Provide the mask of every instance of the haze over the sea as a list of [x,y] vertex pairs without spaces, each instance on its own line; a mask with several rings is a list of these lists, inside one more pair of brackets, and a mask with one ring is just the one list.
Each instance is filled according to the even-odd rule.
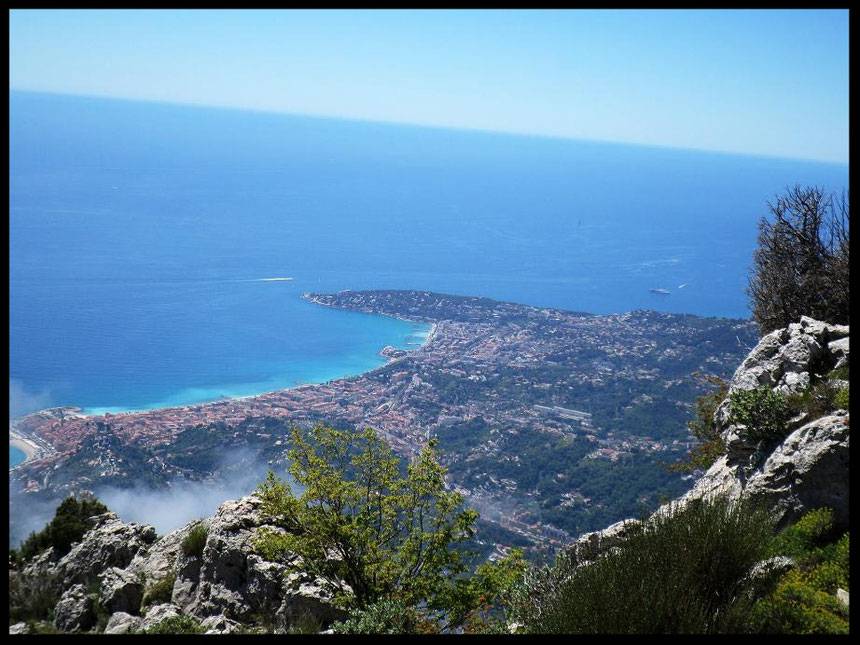
[[416,346],[428,327],[385,318],[329,310],[300,300],[301,292],[391,288],[427,290],[481,296],[596,313],[622,312],[640,308],[714,316],[747,317],[746,276],[756,238],[756,223],[775,194],[797,181],[840,191],[847,186],[847,165],[564,140],[20,92],[11,92],[10,245],[10,374],[18,411],[53,405],[128,409],[244,395],[357,373],[384,363],[377,353],[384,345]]

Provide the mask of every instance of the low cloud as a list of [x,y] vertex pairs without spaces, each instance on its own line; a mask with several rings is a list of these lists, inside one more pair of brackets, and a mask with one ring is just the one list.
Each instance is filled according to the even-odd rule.
[[46,408],[51,406],[51,395],[45,390],[37,392],[27,390],[19,379],[10,379],[9,384],[9,418],[11,419],[22,416],[29,413]]
[[216,475],[204,481],[175,480],[165,489],[154,489],[142,487],[122,488],[99,488],[94,491],[98,498],[125,521],[153,525],[159,534],[163,535],[185,525],[193,520],[211,516],[224,501],[237,499],[250,493],[263,481],[269,469],[274,470],[280,476],[286,476],[282,469],[274,469],[250,450],[235,451],[215,469]]

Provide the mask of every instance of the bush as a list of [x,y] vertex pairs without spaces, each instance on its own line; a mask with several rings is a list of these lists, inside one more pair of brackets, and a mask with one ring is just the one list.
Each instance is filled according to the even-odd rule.
[[203,634],[204,630],[199,622],[187,615],[179,615],[166,618],[155,625],[141,632],[144,634]]
[[834,398],[834,404],[836,409],[849,410],[849,387],[839,388]]
[[775,537],[770,547],[770,554],[775,555],[784,555],[805,562],[818,556],[820,548],[837,537],[834,533],[833,514],[832,510],[825,508],[812,510],[806,513],[794,524],[786,528]]
[[721,456],[725,453],[725,445],[714,419],[716,409],[725,398],[728,391],[728,384],[725,380],[713,375],[694,373],[693,377],[702,383],[715,389],[696,400],[696,413],[694,418],[686,424],[693,435],[700,443],[693,448],[685,459],[669,466],[669,471],[682,472],[691,472],[698,469],[706,470]]
[[847,533],[838,538],[834,530],[832,510],[819,508],[806,514],[794,525],[786,529],[772,541],[770,553],[790,556],[796,561],[796,567],[781,578],[775,588],[755,605],[751,621],[753,629],[760,632],[813,634],[826,633],[848,633],[848,611],[835,596],[836,588],[849,589],[849,537]]
[[[788,396],[787,401],[791,415],[803,413],[807,414],[806,422],[814,420],[832,412],[839,408],[838,398],[847,402],[847,390],[837,387],[829,381],[822,379],[802,392]],[[844,390],[846,394],[840,394]]]
[[87,521],[90,517],[108,512],[108,508],[95,497],[84,497],[80,500],[71,495],[61,503],[56,510],[54,518],[48,523],[42,531],[32,533],[21,545],[18,550],[10,550],[10,558],[15,562],[23,563],[52,546],[57,557],[62,557],[70,551],[72,543],[79,542],[90,527]]
[[296,616],[287,627],[286,634],[316,634],[323,630],[323,624],[318,616],[309,611],[307,611]]
[[733,392],[730,396],[730,408],[729,423],[746,426],[739,432],[742,438],[752,443],[770,443],[783,438],[787,432],[787,424],[792,411],[785,396],[767,387],[761,387],[751,390],[741,390]]
[[794,186],[768,205],[773,221],[763,217],[759,223],[758,247],[755,252],[747,292],[750,297],[753,316],[764,334],[797,321],[804,315],[834,323],[849,324],[849,204],[844,195],[839,201],[818,188]]
[[152,604],[167,603],[171,602],[173,589],[176,579],[176,574],[173,571],[163,578],[155,582],[145,590],[141,603],[141,611],[146,607]]
[[338,634],[402,634],[433,633],[433,625],[422,617],[414,607],[409,606],[398,600],[382,600],[360,610],[354,611],[346,621],[335,623],[332,627],[334,632]]
[[553,566],[533,571],[520,588],[514,599],[513,617],[529,633],[720,633],[744,631],[755,593],[761,583],[749,576],[752,567],[764,558],[772,535],[774,523],[769,513],[744,502],[732,503],[725,499],[691,503],[666,515],[649,518],[617,546],[587,565],[570,553],[562,554]]
[[189,532],[182,541],[181,546],[183,553],[187,556],[192,557],[201,557],[208,537],[208,526],[202,521],[196,524]]

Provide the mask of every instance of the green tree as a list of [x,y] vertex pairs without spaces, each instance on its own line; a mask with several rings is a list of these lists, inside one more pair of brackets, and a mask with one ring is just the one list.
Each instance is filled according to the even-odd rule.
[[54,548],[57,556],[61,557],[70,551],[72,543],[81,541],[84,534],[89,530],[90,526],[87,520],[93,516],[108,512],[108,508],[104,504],[94,497],[89,495],[82,495],[81,499],[71,496],[62,501],[56,510],[54,518],[40,531],[31,533],[17,550],[10,550],[10,558],[15,562],[28,560],[50,547]]
[[[290,474],[303,493],[295,496],[289,484],[270,472],[258,491],[263,501],[263,509],[284,532],[261,529],[254,545],[265,558],[284,561],[326,582],[340,606],[364,609],[380,600],[393,599],[437,618],[442,632],[460,625],[489,597],[499,597],[506,571],[521,554],[516,553],[504,562],[490,567],[471,579],[468,575],[470,553],[463,547],[473,535],[477,512],[463,507],[462,495],[445,489],[445,471],[436,458],[436,440],[431,440],[405,468],[386,442],[371,429],[352,432],[319,425],[306,434],[296,427],[291,431]],[[290,560],[290,556],[300,555],[300,562]]]

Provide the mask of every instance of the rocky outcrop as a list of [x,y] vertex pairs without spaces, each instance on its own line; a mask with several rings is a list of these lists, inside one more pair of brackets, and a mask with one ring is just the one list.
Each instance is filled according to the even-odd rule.
[[76,632],[90,629],[96,622],[95,606],[93,598],[82,584],[75,584],[64,592],[57,604],[54,611],[54,624],[57,629],[67,632]]
[[314,618],[323,625],[346,618],[346,613],[333,605],[333,595],[329,586],[305,573],[298,572],[287,575],[283,600],[276,613],[276,624],[279,630],[284,630],[290,625],[309,616]]
[[79,583],[87,584],[97,578],[98,574],[110,567],[126,568],[138,552],[146,549],[157,540],[156,530],[151,526],[122,522],[115,513],[109,512],[92,518],[93,528],[86,533],[82,541],[74,545],[68,554],[59,560],[56,566],[57,573],[62,577],[64,587]]
[[[249,496],[239,500],[224,502],[210,521],[206,543],[200,563],[195,593],[186,608],[189,613],[200,618],[213,615],[223,615],[229,618],[243,620],[255,613],[274,613],[280,602],[286,568],[284,564],[266,561],[254,552],[252,543],[257,529],[267,525],[260,509],[261,502],[256,496]],[[192,571],[196,568],[192,562],[186,561],[182,563],[184,572]],[[275,527],[268,526],[272,530],[279,530]]]
[[129,571],[115,567],[111,567],[99,575],[101,587],[100,601],[104,609],[110,612],[121,612],[138,613],[143,595],[144,588],[141,577]]
[[140,630],[147,630],[152,628],[159,624],[163,621],[173,617],[180,616],[182,612],[178,607],[169,603],[164,603],[151,606],[147,610],[140,625]]
[[[831,370],[848,364],[849,342],[849,326],[832,325],[803,316],[798,323],[792,323],[787,328],[777,329],[764,336],[736,370],[731,380],[729,393],[738,390],[747,390],[765,386],[786,394],[801,392],[814,381],[823,378]],[[717,420],[724,427],[729,426],[728,411],[728,399],[717,410]]]
[[[732,499],[744,498],[760,502],[773,510],[779,527],[792,523],[809,510],[822,507],[833,508],[835,521],[839,527],[847,527],[849,515],[849,413],[844,410],[833,410],[824,416],[810,420],[806,414],[789,421],[789,434],[777,444],[768,447],[749,443],[743,436],[742,427],[731,424],[729,397],[717,407],[714,418],[726,446],[726,453],[715,461],[686,494],[655,511],[660,514],[692,500],[724,495]],[[729,393],[766,386],[784,394],[797,394],[825,378],[833,369],[849,366],[849,326],[830,324],[802,316],[801,321],[765,335],[736,370],[729,384]],[[570,547],[580,562],[591,560],[620,542],[637,520],[623,520],[603,530],[583,535]],[[836,385],[848,385],[843,380]]]
[[[847,410],[835,410],[820,418],[809,420],[804,413],[789,423],[790,433],[779,443],[768,450],[743,438],[742,427],[731,424],[728,397],[717,409],[715,420],[727,447],[726,454],[715,462],[680,502],[723,494],[733,498],[743,496],[773,508],[780,526],[795,522],[805,511],[824,506],[833,508],[835,521],[841,526],[848,526],[849,419]],[[849,326],[828,324],[803,316],[800,321],[765,335],[738,368],[730,382],[729,393],[766,386],[785,394],[796,394],[827,377],[832,370],[849,364]]]
[[568,548],[571,554],[575,556],[577,562],[586,562],[594,560],[598,556],[621,543],[629,534],[632,529],[640,525],[640,521],[635,519],[627,519],[616,523],[604,529],[583,534]]
[[[263,527],[276,531],[283,530],[266,523],[259,497],[253,495],[223,503],[213,517],[201,521],[208,532],[202,554],[185,554],[182,544],[191,530],[201,522],[193,522],[159,539],[151,526],[122,522],[113,512],[91,518],[92,527],[67,555],[57,560],[51,550],[40,555],[19,571],[10,569],[10,576],[25,581],[49,581],[60,600],[55,607],[56,627],[63,631],[88,631],[96,626],[96,609],[111,614],[104,632],[117,633],[146,630],[172,616],[189,615],[200,621],[207,633],[233,633],[244,624],[262,619],[275,631],[286,632],[294,621],[312,619],[325,626],[344,615],[332,606],[332,595],[324,583],[289,567],[291,561],[271,562],[255,552],[253,541],[258,530]],[[170,602],[151,605],[139,616],[144,595],[152,586],[176,578],[169,592]]]
[[201,622],[201,626],[205,634],[227,634],[234,633],[241,630],[242,625],[221,615],[217,616],[211,616],[205,619]]
[[141,618],[124,612],[116,612],[110,616],[104,631],[105,634],[125,634],[130,632],[139,630],[142,620]]

